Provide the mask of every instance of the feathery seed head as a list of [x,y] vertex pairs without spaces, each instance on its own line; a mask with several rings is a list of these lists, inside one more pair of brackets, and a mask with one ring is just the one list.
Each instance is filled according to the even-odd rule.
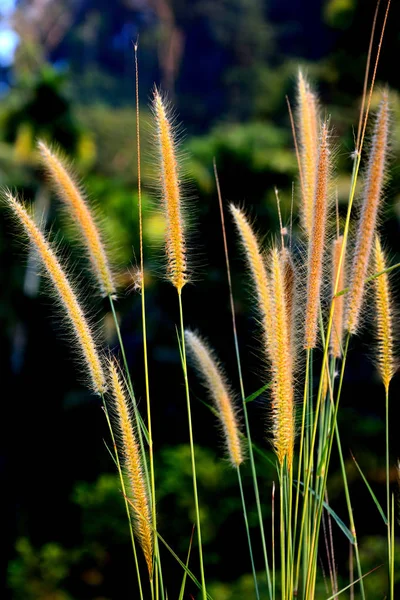
[[52,184],[59,196],[66,206],[70,215],[78,225],[82,234],[89,256],[92,267],[101,289],[103,295],[113,295],[115,292],[115,286],[105,249],[100,234],[90,210],[79,189],[72,177],[64,161],[59,154],[50,149],[43,141],[39,141],[38,146],[42,159],[43,164]]
[[22,204],[14,198],[10,192],[6,192],[4,196],[8,206],[35,247],[49,279],[53,285],[76,339],[77,346],[89,372],[93,390],[100,394],[106,391],[106,383],[102,365],[96,344],[82,308],[68,278],[65,273],[54,250],[42,232]]
[[358,330],[364,295],[365,285],[376,227],[379,208],[381,203],[388,146],[389,113],[388,98],[387,92],[384,92],[377,116],[372,141],[364,186],[361,213],[359,219],[356,242],[351,274],[350,289],[347,300],[346,323],[346,330],[353,334]]
[[309,349],[316,347],[317,337],[317,330],[318,314],[320,303],[320,294],[323,272],[323,260],[325,244],[327,216],[328,216],[329,182],[331,166],[330,161],[329,134],[328,125],[326,122],[322,125],[318,157],[316,183],[315,187],[314,204],[311,236],[308,243],[307,301],[306,308],[305,335],[304,348]]
[[[385,273],[374,279],[374,286],[376,310],[376,322],[377,326],[376,330],[378,350],[378,363],[379,369],[385,389],[388,390],[390,382],[394,374],[395,370],[393,334],[393,320],[391,304],[391,297],[388,273]],[[374,266],[376,273],[380,273],[386,269],[386,263],[385,256],[380,243],[379,237],[375,235],[374,254]]]
[[294,342],[295,312],[296,288],[296,273],[291,251],[287,248],[283,247],[280,251],[280,260],[281,260],[284,278],[284,285],[286,302],[289,343],[292,355],[294,360],[295,346]]
[[[332,356],[340,359],[342,351],[343,326],[344,312],[344,295],[334,298],[334,311],[333,316],[330,349]],[[333,243],[332,250],[332,293],[334,293],[336,282],[338,282],[337,290],[340,291],[344,289],[345,285],[345,267],[344,256],[339,274],[339,266],[340,258],[343,246],[343,236],[339,236]]]
[[319,119],[318,101],[316,95],[311,88],[309,83],[305,78],[301,71],[299,71],[298,80],[298,120],[300,163],[300,175],[302,195],[301,222],[308,238],[312,235],[313,213],[316,179],[317,172],[316,169],[318,158],[318,141]]
[[247,218],[242,210],[231,204],[230,209],[236,226],[239,233],[241,243],[243,247],[251,274],[253,282],[253,286],[257,296],[258,309],[262,326],[266,354],[269,356],[268,347],[271,325],[271,301],[267,271],[265,265],[263,254],[256,236]]
[[163,206],[166,218],[166,242],[167,264],[167,276],[180,294],[183,287],[188,281],[186,249],[185,244],[185,226],[182,205],[182,193],[175,139],[172,127],[165,104],[157,88],[154,92],[153,104],[160,161],[160,183]]
[[144,554],[150,577],[153,569],[153,535],[151,515],[148,495],[144,476],[140,449],[133,424],[130,406],[127,399],[125,387],[122,381],[119,368],[115,360],[109,359],[109,368],[110,387],[112,392],[114,410],[116,418],[117,431],[119,432],[120,446],[119,451],[123,459],[124,469],[129,482],[128,499],[133,515],[134,531]]
[[222,424],[229,457],[232,466],[237,467],[242,463],[244,459],[240,441],[238,424],[232,394],[227,384],[225,377],[219,364],[214,354],[205,342],[200,337],[190,330],[185,330],[185,336],[189,350],[202,377],[204,384],[213,400],[220,420]]
[[288,311],[285,287],[285,275],[283,262],[279,250],[275,248],[271,250],[270,261],[271,266],[270,277],[270,288],[272,304],[272,313],[273,325],[271,329],[270,347],[272,378],[272,414],[273,444],[280,464],[282,465],[285,457],[290,470],[293,460],[295,429],[293,370],[293,363],[290,342],[290,324],[288,320]]

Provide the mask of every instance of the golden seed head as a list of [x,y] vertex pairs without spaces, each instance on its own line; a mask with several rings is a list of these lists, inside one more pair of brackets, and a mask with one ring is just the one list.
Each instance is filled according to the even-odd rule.
[[[334,309],[332,327],[330,349],[331,355],[336,358],[340,358],[342,353],[343,324],[344,318],[344,295],[334,298]],[[337,281],[337,291],[342,291],[345,286],[345,258],[344,254],[340,272],[339,271],[339,264],[342,251],[344,238],[340,236],[333,242],[332,251],[332,279],[331,283],[332,289],[332,294],[334,293],[336,284]]]
[[83,240],[86,246],[94,274],[100,286],[103,295],[113,295],[115,292],[115,286],[105,249],[100,234],[90,210],[79,189],[72,177],[63,159],[55,152],[51,150],[43,141],[39,141],[38,146],[42,159],[43,164],[54,188],[66,206],[70,215],[78,225],[82,234]]
[[[391,302],[391,297],[388,273],[385,273],[374,279],[374,286],[376,310],[376,331],[378,351],[378,364],[383,383],[387,391],[395,371],[393,330]],[[380,243],[379,237],[375,235],[374,256],[374,269],[377,274],[387,269],[386,264],[385,256]]]
[[318,101],[316,95],[311,88],[309,83],[305,78],[301,71],[299,71],[298,80],[298,120],[301,188],[302,194],[301,222],[307,237],[311,236],[312,232],[314,201],[317,172],[316,168],[318,159],[318,144],[319,116]]
[[250,224],[243,211],[231,204],[230,208],[234,221],[239,233],[241,243],[245,252],[246,257],[253,281],[253,285],[257,298],[258,310],[263,330],[264,344],[267,356],[269,356],[268,349],[268,340],[270,335],[271,321],[271,301],[269,289],[268,277],[262,251],[256,236]]
[[76,295],[64,271],[54,250],[23,205],[13,197],[11,193],[7,192],[5,198],[9,207],[21,225],[37,251],[46,273],[53,285],[76,339],[77,346],[89,372],[93,390],[97,393],[101,394],[105,392],[106,388],[105,378],[97,347],[90,328]]
[[149,501],[143,469],[140,449],[133,424],[130,404],[121,377],[119,368],[115,360],[109,360],[109,370],[110,386],[113,398],[113,403],[119,440],[119,452],[123,459],[124,469],[129,482],[128,497],[133,517],[134,531],[144,554],[150,577],[153,569],[153,535],[152,522]]
[[284,247],[280,251],[280,257],[282,265],[284,280],[284,284],[287,313],[287,318],[289,337],[289,344],[293,358],[295,358],[295,345],[294,341],[295,333],[294,329],[295,327],[295,313],[296,291],[296,274],[295,267],[291,252],[289,249]]
[[377,116],[373,136],[364,186],[362,205],[357,231],[355,252],[352,264],[350,289],[347,300],[346,323],[346,330],[353,334],[358,330],[364,295],[365,285],[376,227],[379,208],[381,204],[388,144],[388,126],[389,118],[388,95],[384,93]]
[[232,395],[221,368],[214,354],[203,340],[192,331],[186,330],[185,336],[190,352],[214,403],[221,423],[223,427],[226,444],[230,461],[233,467],[238,467],[244,461],[239,435],[239,429],[236,416],[236,412]]
[[271,267],[270,278],[270,288],[272,303],[272,315],[273,325],[271,329],[270,347],[272,378],[272,411],[273,445],[281,466],[286,457],[288,469],[292,468],[293,459],[295,431],[293,368],[293,363],[290,345],[290,324],[288,320],[288,312],[285,288],[285,280],[284,267],[279,249],[275,248],[271,251],[270,260]]
[[320,303],[320,295],[323,273],[323,262],[326,232],[326,227],[328,212],[328,202],[330,167],[329,132],[327,123],[325,122],[322,127],[318,158],[313,217],[312,232],[308,244],[307,300],[305,322],[305,337],[304,348],[309,349],[316,347],[317,337],[317,332],[318,314]]
[[153,103],[160,162],[160,183],[163,205],[166,218],[166,242],[167,264],[167,276],[180,294],[183,287],[188,281],[185,239],[185,226],[182,207],[182,194],[177,157],[176,144],[171,123],[163,100],[159,92],[155,89]]

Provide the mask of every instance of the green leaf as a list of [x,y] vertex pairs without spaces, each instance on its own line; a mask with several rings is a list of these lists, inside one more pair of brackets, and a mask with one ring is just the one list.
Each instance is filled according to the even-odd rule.
[[266,384],[255,392],[248,396],[244,401],[246,404],[253,401],[257,398],[265,391],[271,387],[271,383],[268,383]]
[[[187,571],[184,571],[184,573],[180,592],[178,600],[183,600],[187,575]],[[188,566],[190,558],[191,551],[193,539],[195,527],[195,525],[193,525],[189,546],[187,558],[186,563],[186,568],[188,568]]]
[[351,454],[352,458],[362,478],[366,485],[369,492],[386,526],[387,526],[388,522],[383,510],[373,491],[366,478],[356,460],[352,453]]

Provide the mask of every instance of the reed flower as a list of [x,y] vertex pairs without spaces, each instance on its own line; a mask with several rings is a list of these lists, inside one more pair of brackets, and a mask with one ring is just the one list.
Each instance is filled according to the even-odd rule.
[[311,88],[309,83],[306,79],[301,71],[299,71],[298,80],[297,108],[299,140],[300,169],[301,191],[302,195],[301,218],[301,222],[308,239],[312,233],[314,201],[317,174],[318,148],[319,113],[317,97]]
[[388,124],[389,118],[388,95],[386,91],[383,95],[377,116],[371,146],[363,193],[363,199],[356,237],[356,243],[351,272],[350,289],[347,300],[346,323],[346,330],[353,334],[358,330],[364,295],[365,285],[375,233],[379,207],[381,203],[388,144]]
[[69,280],[60,263],[56,253],[42,232],[28,213],[26,209],[10,192],[5,192],[5,198],[8,205],[36,249],[47,275],[54,287],[55,291],[76,339],[76,346],[79,350],[91,380],[91,386],[96,393],[103,394],[106,388],[106,383],[102,365],[94,338],[81,306]]
[[213,401],[223,428],[226,445],[230,461],[234,467],[238,467],[244,461],[239,434],[239,430],[233,398],[225,377],[214,353],[202,339],[192,331],[186,330],[185,337],[191,354]]
[[[344,295],[334,298],[334,308],[330,348],[331,354],[334,358],[340,358],[342,353],[343,326],[344,318]],[[339,274],[339,263],[343,245],[344,236],[340,236],[333,242],[332,251],[332,293],[334,292],[336,284],[338,281],[337,291],[343,291],[345,284],[345,267],[344,256]]]
[[295,348],[295,324],[296,290],[296,274],[295,267],[291,253],[291,251],[287,248],[283,247],[280,251],[280,258],[283,271],[287,318],[289,346],[294,360]]
[[306,312],[305,319],[305,339],[304,348],[309,349],[316,347],[317,337],[317,332],[318,314],[320,303],[320,292],[322,283],[323,271],[323,262],[326,232],[326,227],[328,211],[328,197],[329,187],[330,165],[329,132],[327,123],[325,122],[322,127],[318,158],[313,217],[312,232],[308,246],[307,296]]
[[59,196],[66,206],[70,214],[77,224],[81,232],[83,240],[86,246],[93,270],[102,292],[104,296],[115,294],[115,286],[104,245],[94,219],[81,191],[75,182],[64,161],[59,154],[50,149],[43,141],[39,141],[38,146],[44,166],[53,186],[56,190]]
[[285,270],[281,254],[275,247],[271,252],[270,259],[271,268],[270,277],[270,290],[272,302],[272,315],[273,325],[271,329],[270,346],[272,378],[272,415],[273,445],[281,466],[285,458],[289,469],[291,468],[293,461],[295,430],[294,399],[293,370],[293,363],[290,342],[290,323],[288,317],[288,311],[285,278]]
[[153,101],[153,112],[155,117],[157,138],[160,162],[160,183],[163,205],[166,218],[166,242],[167,264],[167,275],[179,294],[188,280],[186,250],[185,241],[185,226],[182,205],[182,191],[177,154],[176,140],[169,115],[164,102],[159,92],[155,89]]
[[[374,285],[376,312],[377,335],[378,349],[378,363],[379,369],[385,389],[388,390],[390,382],[395,372],[393,341],[393,321],[391,297],[388,274],[385,273],[374,279]],[[380,243],[379,237],[375,235],[374,254],[374,266],[376,273],[380,273],[386,269],[386,263],[385,256]]]
[[121,455],[123,460],[124,470],[129,483],[128,499],[133,515],[134,531],[144,554],[149,574],[151,578],[153,567],[153,533],[149,499],[143,469],[140,449],[133,424],[132,411],[131,406],[127,397],[125,387],[122,382],[118,366],[114,360],[109,360],[109,374],[115,415]]
[[231,204],[230,209],[235,222],[251,273],[254,288],[257,298],[258,310],[262,326],[265,347],[267,356],[270,357],[269,350],[268,351],[271,326],[271,310],[272,306],[269,288],[268,274],[266,268],[263,255],[256,236],[248,220],[243,211]]

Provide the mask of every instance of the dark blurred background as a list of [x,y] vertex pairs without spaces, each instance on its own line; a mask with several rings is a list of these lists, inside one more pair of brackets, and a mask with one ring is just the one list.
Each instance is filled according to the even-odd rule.
[[[221,231],[212,166],[216,157],[224,199],[240,203],[255,217],[259,232],[277,234],[278,224],[274,186],[279,188],[284,221],[288,224],[293,182],[295,205],[298,201],[297,170],[285,96],[294,104],[296,72],[300,64],[317,86],[325,114],[330,114],[337,148],[336,180],[340,212],[344,214],[350,181],[351,159],[375,0],[0,0],[0,184],[18,190],[44,219],[83,288],[88,310],[95,313],[106,344],[118,353],[114,328],[107,305],[97,298],[78,240],[63,218],[58,203],[46,186],[34,145],[38,136],[56,142],[73,160],[91,201],[102,216],[120,286],[117,307],[136,392],[144,415],[144,386],[140,296],[134,284],[138,258],[137,177],[135,142],[134,67],[133,42],[139,37],[139,60],[145,218],[144,224],[149,356],[160,532],[183,559],[186,554],[194,518],[184,392],[175,329],[178,318],[175,290],[162,280],[163,224],[154,196],[154,160],[149,100],[154,83],[167,92],[183,125],[182,143],[190,186],[189,211],[193,221],[192,259],[195,267],[194,282],[184,290],[185,322],[207,336],[225,365],[234,387],[238,389]],[[19,600],[115,600],[137,596],[135,573],[117,477],[103,440],[109,440],[99,400],[86,390],[52,299],[32,265],[32,255],[2,207],[0,222],[0,338],[3,430],[0,439],[2,542],[4,549],[0,581],[7,597]],[[385,531],[376,508],[351,462],[350,449],[356,456],[380,500],[384,501],[384,394],[374,366],[373,311],[367,307],[365,332],[352,342],[340,413],[340,424],[365,572],[385,561]],[[235,474],[224,460],[221,441],[212,415],[200,401],[206,396],[191,372],[201,508],[209,590],[217,600],[252,598],[252,584]],[[400,52],[400,4],[395,2],[391,9],[378,74],[378,89],[390,85],[393,117],[392,158],[381,230],[392,261],[399,261],[400,73],[396,62]],[[251,295],[231,224],[227,222],[246,393],[256,391],[264,381]],[[267,395],[249,405],[255,442],[270,453],[266,435]],[[342,483],[334,451],[329,489],[332,508],[348,523]],[[268,532],[270,528],[272,482],[278,478],[268,462],[259,461],[261,492]],[[333,531],[340,584],[348,582],[348,542],[335,523]],[[397,431],[399,385],[395,379],[392,389],[392,486],[396,489],[395,461],[400,452]],[[169,597],[178,596],[182,572],[165,550],[163,560]],[[386,586],[384,567],[366,579],[369,598],[381,598]],[[257,569],[263,571],[256,518],[251,510]],[[245,489],[249,505],[254,508],[250,471],[244,467]],[[317,597],[328,597],[322,580]],[[194,552],[190,566],[197,572],[197,557]],[[188,583],[188,598],[197,591]]]

